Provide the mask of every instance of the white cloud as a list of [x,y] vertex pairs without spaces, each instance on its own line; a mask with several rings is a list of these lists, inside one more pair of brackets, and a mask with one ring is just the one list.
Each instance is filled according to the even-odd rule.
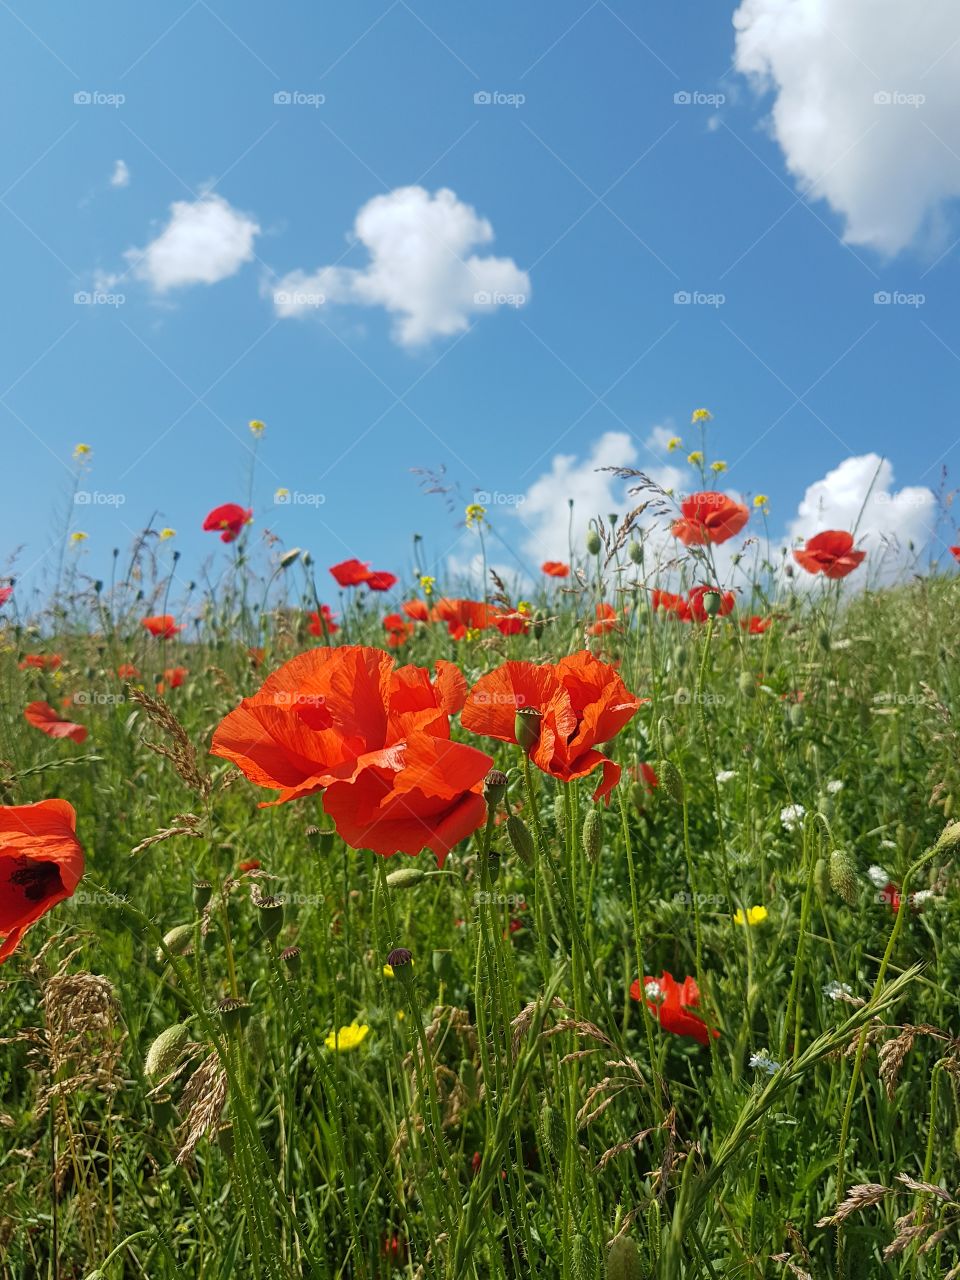
[[132,272],[159,293],[192,284],[214,284],[233,275],[254,256],[254,242],[261,229],[251,217],[235,209],[222,197],[208,194],[194,202],[178,201],[171,205],[169,221],[157,237],[143,249],[129,249],[124,256],[132,263]]
[[383,307],[394,317],[393,336],[400,345],[411,347],[465,331],[472,316],[491,312],[500,306],[521,306],[530,295],[530,279],[512,259],[477,255],[473,250],[494,240],[493,226],[447,188],[432,194],[420,186],[410,186],[372,198],[357,213],[352,236],[369,251],[370,261],[364,268],[322,267],[312,273],[296,269],[271,285],[276,311],[282,317],[298,316],[327,303]]
[[130,172],[128,166],[122,159],[118,159],[115,164],[110,180],[110,186],[121,188],[128,186],[130,181]]
[[[894,580],[932,538],[936,519],[937,496],[927,487],[909,486],[895,491],[893,467],[887,460],[874,453],[847,458],[822,478],[809,486],[787,531],[788,546],[826,529],[856,531],[858,548],[868,551],[866,563],[848,580],[853,585],[885,583]],[[797,581],[809,581],[806,574],[798,573]]]
[[809,197],[826,200],[845,220],[845,240],[892,254],[939,228],[945,202],[960,195],[960,12],[950,3],[917,4],[902,0],[743,0],[735,14],[737,69],[776,93],[770,125],[790,171]]

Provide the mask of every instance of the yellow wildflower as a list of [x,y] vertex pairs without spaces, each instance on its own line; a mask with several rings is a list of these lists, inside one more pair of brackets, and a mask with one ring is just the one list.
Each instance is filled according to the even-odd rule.
[[82,443],[78,443],[73,450],[73,458],[76,460],[82,460],[92,453],[92,448],[88,444]]
[[355,1049],[362,1043],[369,1031],[369,1025],[353,1023],[342,1027],[337,1031],[331,1032],[325,1039],[325,1044],[328,1049],[342,1052]]
[[176,532],[173,528],[165,527],[158,534],[160,540],[168,540],[176,536]]
[[694,409],[691,419],[692,423],[706,422],[712,420],[712,415],[709,410],[702,408]]
[[757,905],[749,908],[745,914],[741,908],[737,910],[734,915],[734,923],[738,925],[746,924],[752,927],[757,925],[764,921],[768,918],[768,911],[766,907],[761,905]]
[[767,495],[763,494],[757,494],[753,501],[753,506],[758,509],[767,510],[769,500]]
[[667,448],[668,452],[673,452],[682,446],[682,439],[678,436],[672,436],[667,443]]
[[88,535],[86,532],[76,531],[70,535],[70,541],[75,544],[78,544],[87,539]]
[[717,460],[712,463],[710,470],[719,475],[728,469],[728,465],[725,461]]
[[434,576],[428,575],[421,575],[419,580],[421,588],[426,597],[432,595],[436,580]]
[[522,600],[517,603],[516,612],[523,615],[530,615],[532,605],[527,601]]
[[698,451],[693,451],[688,456],[687,460],[690,465],[699,465],[703,463],[704,458],[702,452]]
[[478,503],[470,503],[465,510],[465,518],[467,527],[472,528],[481,525],[486,514],[486,508],[482,505]]
[[266,424],[259,420],[251,420],[249,423],[249,428],[251,432],[256,438],[260,438],[266,428]]

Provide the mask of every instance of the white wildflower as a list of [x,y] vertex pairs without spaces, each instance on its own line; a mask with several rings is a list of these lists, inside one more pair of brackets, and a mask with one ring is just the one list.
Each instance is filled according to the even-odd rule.
[[722,784],[730,781],[736,777],[736,771],[732,770],[721,770],[716,775],[716,779],[717,783]]
[[867,871],[867,875],[872,884],[879,889],[885,888],[891,879],[889,875],[880,865],[872,864]]
[[801,823],[806,811],[803,805],[795,804],[782,808],[780,815],[780,820],[785,830],[789,832],[795,830]]
[[751,1054],[749,1061],[749,1066],[753,1069],[759,1071],[764,1071],[769,1075],[774,1075],[780,1068],[781,1064],[771,1058],[766,1050],[762,1050],[758,1053]]
[[852,995],[852,989],[849,984],[833,980],[823,986],[823,993],[830,999],[835,1001],[839,1000],[843,997]]
[[827,782],[826,787],[827,794],[835,795],[841,791],[844,785],[842,780],[835,779]]

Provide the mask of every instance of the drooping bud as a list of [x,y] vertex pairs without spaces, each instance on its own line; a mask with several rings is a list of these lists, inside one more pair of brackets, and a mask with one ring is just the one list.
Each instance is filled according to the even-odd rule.
[[484,780],[483,795],[489,810],[495,810],[506,796],[508,781],[507,775],[499,769],[491,769]]
[[284,570],[297,561],[301,555],[301,548],[292,548],[281,557],[279,562],[280,568]]
[[675,745],[675,736],[670,722],[667,717],[663,716],[658,721],[657,731],[662,751],[666,755],[671,753]]
[[721,594],[714,590],[709,590],[703,594],[702,602],[704,610],[708,617],[713,618],[717,616],[720,610],[722,603]]
[[748,671],[742,671],[738,678],[737,684],[739,692],[744,696],[748,698],[755,698],[757,691],[756,680],[752,673]]
[[831,887],[850,905],[854,905],[857,899],[856,884],[856,865],[848,850],[837,849],[830,853],[829,864],[829,879]]
[[532,707],[521,707],[515,714],[515,737],[518,745],[527,754],[534,750],[540,738],[540,729],[542,718],[540,711]]
[[684,797],[684,786],[682,776],[674,763],[667,759],[662,759],[657,763],[656,772],[661,784],[674,801],[678,804],[682,804]]
[[212,885],[207,881],[196,881],[193,886],[193,905],[198,912],[202,912],[209,902],[212,895]]
[[588,812],[584,821],[582,832],[582,843],[587,859],[592,863],[596,863],[600,856],[602,845],[602,821],[600,811],[593,807]]
[[164,947],[158,947],[156,954],[157,963],[163,963],[167,958],[164,948],[176,956],[188,954],[192,948],[196,928],[191,924],[177,926],[166,933],[163,939]]
[[185,1023],[177,1023],[165,1029],[151,1044],[145,1058],[144,1069],[146,1076],[152,1080],[160,1080],[167,1076],[177,1064],[183,1050],[190,1038],[189,1030]]
[[539,640],[543,633],[546,623],[546,617],[542,611],[538,610],[534,615],[531,629],[535,638]]
[[602,547],[602,542],[600,537],[595,529],[591,528],[587,531],[586,540],[586,548],[589,554],[595,556],[600,554]]
[[441,982],[448,983],[453,979],[454,971],[452,953],[449,949],[435,949],[432,954],[432,967],[435,974]]
[[517,855],[523,862],[529,865],[533,863],[535,848],[533,838],[520,817],[512,813],[508,818],[506,823],[508,839]]
[[409,888],[421,882],[425,878],[426,872],[416,867],[407,867],[396,870],[387,875],[386,882],[391,889],[400,889]]

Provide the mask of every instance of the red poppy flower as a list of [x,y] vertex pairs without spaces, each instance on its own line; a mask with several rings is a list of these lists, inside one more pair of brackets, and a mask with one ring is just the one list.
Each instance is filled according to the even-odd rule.
[[741,619],[740,624],[741,628],[751,634],[764,634],[773,624],[775,620],[772,616],[765,618],[754,615],[747,618]]
[[248,647],[247,654],[253,666],[258,667],[262,665],[265,657],[265,649],[261,647]]
[[253,513],[251,509],[245,509],[234,503],[227,503],[219,506],[210,511],[203,522],[202,530],[220,532],[221,542],[230,543],[236,540],[246,525],[252,521]]
[[19,664],[19,669],[24,670],[29,668],[55,670],[62,665],[62,657],[58,654],[45,655],[41,654],[29,654]]
[[659,778],[652,766],[646,763],[641,763],[630,767],[628,772],[634,781],[642,784],[651,792],[659,786]]
[[480,602],[462,599],[442,599],[432,608],[431,619],[447,623],[450,636],[456,640],[464,639],[468,631],[481,631],[494,625],[498,612],[490,605]]
[[951,546],[949,549],[951,553],[956,560],[960,561],[960,546]]
[[387,634],[387,642],[390,648],[399,648],[405,643],[413,633],[415,628],[413,623],[405,620],[401,614],[394,613],[384,617],[383,624]]
[[430,616],[427,604],[423,601],[418,599],[402,602],[402,610],[409,618],[416,622],[428,622]]
[[545,575],[557,578],[565,578],[569,576],[570,570],[570,566],[565,563],[557,561],[545,561],[541,567],[542,571]]
[[593,799],[606,797],[620,778],[621,768],[596,749],[597,744],[608,742],[633,718],[642,701],[630,693],[615,670],[585,651],[561,659],[558,663],[538,666],[528,662],[508,662],[481,678],[471,690],[461,717],[463,726],[473,732],[516,744],[517,712],[524,708],[539,734],[529,757],[544,772],[564,782],[586,776],[599,766],[603,771]]
[[8,585],[6,586],[0,587],[0,607],[6,604],[12,595],[14,589],[12,585]]
[[14,951],[28,928],[56,904],[72,895],[83,874],[85,857],[75,834],[76,816],[73,807],[65,800],[52,799],[21,806],[0,806],[0,957],[2,962]]
[[704,491],[689,496],[681,505],[682,516],[672,524],[672,533],[686,546],[723,543],[739,533],[749,520],[749,509],[722,493],[714,491]]
[[365,580],[369,589],[373,591],[384,592],[389,590],[395,585],[398,580],[396,576],[388,572],[382,571],[375,571],[368,574]]
[[183,629],[183,625],[176,625],[173,615],[159,615],[142,619],[142,624],[154,637],[168,639],[172,638]]
[[708,620],[708,615],[703,602],[705,596],[709,593],[719,594],[721,601],[717,616],[724,617],[731,613],[735,605],[735,595],[731,592],[720,592],[718,588],[705,585],[694,588],[688,592],[688,606],[691,617],[697,622],[704,623]]
[[68,738],[79,744],[84,742],[88,735],[88,730],[85,726],[66,720],[59,715],[55,709],[46,702],[38,701],[28,704],[24,711],[24,716],[27,722],[48,736],[58,739]]
[[253,870],[257,870],[261,868],[261,863],[259,859],[250,859],[239,862],[237,870],[241,875]]
[[681,595],[655,589],[651,593],[651,604],[654,612],[661,610],[674,613],[683,621],[690,621],[690,612],[687,600]]
[[[665,1031],[681,1036],[695,1038],[701,1045],[707,1045],[710,1035],[718,1039],[719,1030],[709,1028],[701,1018],[689,1011],[699,1005],[700,994],[695,979],[687,976],[682,984],[678,983],[669,972],[664,971],[659,978],[644,977],[643,999],[647,1007]],[[635,979],[630,989],[630,995],[635,1000],[641,1000],[640,981]]]
[[338,632],[339,628],[335,621],[337,615],[333,614],[329,606],[324,604],[320,606],[319,612],[311,612],[310,617],[309,633],[315,636],[332,636]]
[[257,785],[280,790],[276,804],[324,790],[324,808],[348,845],[388,856],[398,852],[417,854],[427,847],[434,851],[441,866],[450,849],[485,821],[483,781],[493,762],[490,757],[473,747],[450,741],[450,716],[463,706],[467,683],[453,664],[438,661],[434,680],[424,668],[398,667],[385,651],[361,646],[312,649],[286,663],[221,722],[214,734],[212,753],[232,761]]
[[839,579],[845,577],[859,566],[866,557],[866,552],[853,550],[853,535],[844,531],[828,530],[816,535],[808,540],[804,547],[793,551],[794,558],[799,565],[811,574],[823,573],[828,579]]
[[367,582],[370,574],[370,568],[369,563],[364,563],[354,558],[330,567],[329,571],[341,587],[359,586]]
[[117,669],[117,676],[121,679],[135,679],[140,677],[140,671],[134,664],[128,663],[123,663]]
[[503,611],[495,614],[494,619],[494,625],[504,635],[508,636],[527,633],[531,621],[527,615],[518,611]]
[[157,692],[161,695],[165,692],[167,688],[173,689],[181,687],[188,674],[187,669],[182,667],[169,668],[164,671],[164,680],[157,685]]
[[606,603],[596,604],[595,613],[597,621],[587,627],[587,633],[594,636],[602,635],[619,628],[620,624],[620,619],[616,609],[611,605]]

